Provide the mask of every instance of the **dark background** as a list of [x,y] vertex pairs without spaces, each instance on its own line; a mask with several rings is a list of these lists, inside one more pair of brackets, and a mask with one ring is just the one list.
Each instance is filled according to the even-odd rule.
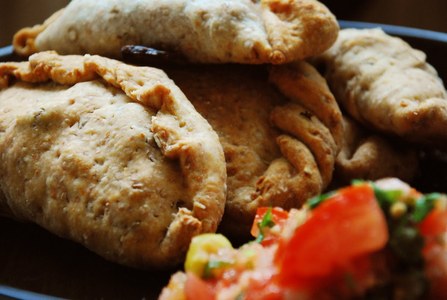
[[447,32],[447,20],[445,12],[447,11],[447,1],[443,0],[325,0],[323,1],[339,19],[353,20],[388,24],[406,26],[445,32]]
[[[323,0],[339,19],[354,20],[408,26],[447,32],[447,1],[443,0],[330,0]],[[31,26],[42,22],[50,15],[57,10],[65,6],[70,0],[16,0],[12,1],[0,0],[0,47],[10,44],[13,34],[19,29],[25,26]]]
[[24,27],[31,26],[41,23],[54,12],[66,6],[71,1],[67,0],[0,0],[0,47],[1,47],[11,44],[12,37],[16,31]]

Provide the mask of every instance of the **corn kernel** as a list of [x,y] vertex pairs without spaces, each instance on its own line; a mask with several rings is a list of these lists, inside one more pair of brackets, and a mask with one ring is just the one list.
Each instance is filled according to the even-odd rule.
[[205,267],[209,260],[210,254],[215,254],[220,250],[218,249],[227,248],[232,249],[232,245],[226,237],[220,234],[215,234],[210,233],[206,234],[202,234],[195,237],[192,240],[187,253],[185,264],[185,271],[192,272],[201,278],[203,276]]
[[398,218],[405,214],[407,210],[407,207],[405,203],[403,202],[395,202],[390,208],[390,213],[393,218]]

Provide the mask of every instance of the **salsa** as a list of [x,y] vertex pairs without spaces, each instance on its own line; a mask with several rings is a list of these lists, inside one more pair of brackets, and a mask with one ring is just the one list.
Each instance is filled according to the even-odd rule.
[[251,232],[255,239],[235,250],[223,235],[213,234],[198,236],[192,241],[185,265],[185,272],[175,274],[168,287],[164,289],[160,299],[182,299],[171,297],[176,292],[188,299],[391,299],[439,299],[447,297],[447,250],[445,245],[447,228],[447,197],[439,193],[423,194],[397,179],[385,179],[375,182],[356,181],[350,186],[310,199],[302,209],[286,211],[280,208],[264,207],[258,209]]

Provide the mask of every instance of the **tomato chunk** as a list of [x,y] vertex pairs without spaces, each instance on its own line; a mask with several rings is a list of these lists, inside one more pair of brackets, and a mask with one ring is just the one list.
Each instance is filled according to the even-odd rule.
[[278,286],[273,278],[267,278],[260,276],[257,278],[252,278],[248,287],[245,293],[245,300],[283,300],[283,292],[280,286]]
[[280,269],[280,281],[287,286],[295,286],[314,278],[330,276],[335,270],[342,270],[360,256],[369,254],[385,247],[388,240],[388,232],[385,218],[375,198],[373,189],[366,184],[341,189],[327,199],[313,210],[306,222],[297,228],[293,236],[277,253],[277,259]]
[[186,300],[210,300],[215,299],[215,294],[212,285],[207,282],[203,280],[193,273],[187,272],[187,278],[185,284],[185,296]]
[[432,237],[443,234],[447,231],[447,210],[443,209],[434,208],[426,217],[421,223],[419,228],[422,235],[426,237]]

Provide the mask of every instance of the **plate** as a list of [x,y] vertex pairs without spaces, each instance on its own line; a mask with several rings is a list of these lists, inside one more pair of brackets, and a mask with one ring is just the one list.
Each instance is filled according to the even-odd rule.
[[[56,299],[60,298],[81,299],[156,299],[162,289],[167,283],[170,276],[175,270],[161,271],[145,271],[128,268],[107,261],[79,245],[75,243],[59,238],[32,224],[16,222],[0,216],[0,235],[1,239],[0,254],[0,298],[13,299]],[[444,55],[447,51],[447,34],[443,33],[404,27],[379,24],[347,21],[340,21],[341,27],[368,28],[380,27],[390,34],[402,37],[414,47],[422,50],[427,53],[428,61],[435,66],[444,82],[447,82],[447,60]],[[423,164],[415,184],[419,188],[423,191],[441,191],[446,192],[447,172],[447,160],[438,153],[427,151],[423,158]],[[16,60],[11,46],[0,48],[0,61]]]

